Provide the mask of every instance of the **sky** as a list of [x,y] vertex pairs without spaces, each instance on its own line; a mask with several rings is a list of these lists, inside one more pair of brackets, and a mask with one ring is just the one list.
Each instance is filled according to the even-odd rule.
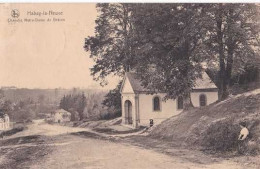
[[[95,20],[98,15],[94,3],[89,3],[67,4],[0,4],[0,86],[15,86],[21,88],[67,88],[78,87],[82,88],[111,89],[117,85],[119,77],[108,77],[109,84],[103,88],[97,82],[93,80],[89,70],[94,64],[93,60],[89,58],[89,54],[83,49],[85,37],[94,35]],[[13,10],[19,11],[19,17],[12,17],[11,14]]]

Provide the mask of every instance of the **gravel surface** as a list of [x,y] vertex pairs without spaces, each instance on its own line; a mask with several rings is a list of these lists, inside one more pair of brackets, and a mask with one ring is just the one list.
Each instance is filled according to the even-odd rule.
[[[26,168],[39,169],[117,169],[164,169],[172,168],[185,169],[195,168],[193,169],[206,168],[217,169],[221,168],[236,169],[245,168],[237,163],[230,160],[226,160],[216,161],[212,160],[204,163],[195,160],[193,161],[189,160],[183,156],[174,155],[174,153],[170,155],[166,153],[158,151],[158,146],[156,150],[151,146],[149,147],[134,145],[127,139],[112,140],[99,137],[91,132],[89,135],[87,129],[73,128],[61,126],[55,126],[44,123],[40,121],[38,121],[33,124],[25,131],[4,140],[0,141],[0,169],[22,169]],[[194,156],[198,155],[198,157],[194,157],[194,159],[204,158],[206,156],[186,151],[181,152],[189,156]],[[142,141],[150,141],[145,139],[138,140],[139,145]],[[84,133],[84,135],[78,134],[76,133]]]

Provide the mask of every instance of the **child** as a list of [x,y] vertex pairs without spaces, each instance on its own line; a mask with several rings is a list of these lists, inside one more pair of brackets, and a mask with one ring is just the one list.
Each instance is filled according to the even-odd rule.
[[238,138],[238,140],[245,140],[247,137],[249,133],[248,129],[246,128],[246,124],[244,122],[240,123],[240,125],[241,129],[240,134]]
[[240,154],[244,154],[247,153],[247,149],[248,145],[247,146],[248,140],[248,136],[249,132],[247,128],[246,129],[246,124],[245,122],[241,122],[240,125],[241,129],[240,134],[238,138],[239,142],[238,143],[238,151]]

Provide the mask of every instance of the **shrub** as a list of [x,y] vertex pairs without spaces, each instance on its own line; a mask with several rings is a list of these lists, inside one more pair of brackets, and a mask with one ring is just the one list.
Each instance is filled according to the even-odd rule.
[[225,120],[221,120],[211,124],[204,134],[203,133],[202,140],[203,140],[201,145],[205,150],[209,150],[215,152],[226,152],[230,151],[237,152],[237,153],[245,155],[246,154],[255,155],[259,153],[259,146],[257,142],[252,140],[252,135],[256,135],[255,134],[254,130],[250,130],[251,133],[249,135],[246,139],[242,141],[238,140],[238,137],[241,129],[239,125],[240,124],[235,123],[234,120],[227,119]]
[[4,136],[10,136],[22,131],[25,129],[25,126],[21,125],[19,125],[10,130],[5,131],[1,134]]
[[233,120],[221,120],[211,124],[202,137],[202,147],[203,147],[208,150],[215,151],[215,152],[220,151],[222,152],[236,150],[238,149],[238,137],[240,132],[240,128],[238,124],[236,125],[234,125]]
[[110,112],[107,112],[100,115],[100,119],[103,120],[108,120],[116,118],[121,116],[121,111],[113,112],[114,111]]

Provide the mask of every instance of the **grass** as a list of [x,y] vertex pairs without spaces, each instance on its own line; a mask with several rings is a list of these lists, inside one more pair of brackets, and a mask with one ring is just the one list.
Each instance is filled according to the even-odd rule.
[[105,128],[94,128],[93,130],[97,132],[109,134],[128,134],[137,132],[143,130],[145,128],[147,128],[142,126],[136,129],[134,129],[123,131],[114,130],[114,129],[106,127],[107,128],[103,127]]
[[26,125],[20,124],[18,125],[17,125],[13,128],[9,130],[5,131],[4,131],[0,134],[2,137],[6,136],[10,136],[22,131],[26,129],[28,127],[24,126]]
[[0,164],[0,168],[3,169],[12,169],[25,168],[29,168],[30,165],[34,163],[38,163],[36,162],[41,159],[49,153],[51,153],[51,148],[43,144],[45,142],[45,138],[42,137],[38,135],[31,135],[33,136],[18,137],[10,139],[0,141],[0,153],[3,161]]
[[[238,140],[237,140],[240,130],[239,124],[241,121],[245,121],[250,133],[250,141],[253,142],[253,147],[259,149],[260,139],[260,127],[259,123],[260,119],[260,93],[258,88],[257,90],[232,97],[222,102],[212,104],[206,107],[196,108],[182,113],[178,116],[169,119],[157,126],[156,125],[149,135],[150,137],[175,142],[177,145],[194,149],[199,149],[212,152],[210,153],[224,152],[229,153],[238,152]],[[247,141],[246,147],[247,145],[247,151],[251,148]],[[246,154],[251,152],[242,152]]]

